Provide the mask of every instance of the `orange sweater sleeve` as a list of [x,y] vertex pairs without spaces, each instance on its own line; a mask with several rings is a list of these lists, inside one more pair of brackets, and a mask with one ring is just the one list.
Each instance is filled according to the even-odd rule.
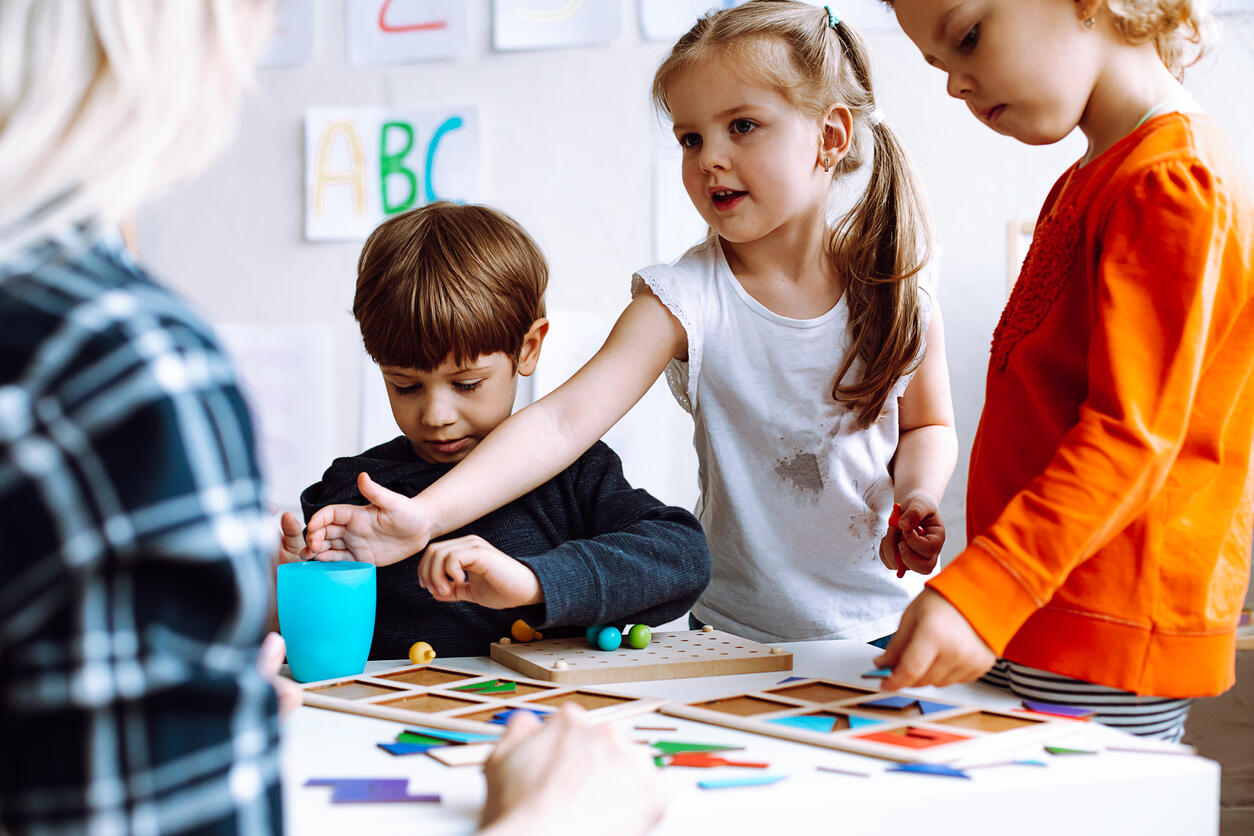
[[[1208,343],[1219,278],[1219,257],[1229,221],[1225,197],[1206,168],[1194,161],[1177,159],[1132,172],[1129,181],[1110,191],[1116,195],[1092,232],[1098,249],[1087,248],[1079,257],[1097,263],[1095,277],[1077,272],[1070,281],[1095,281],[1089,297],[1091,338],[1087,360],[1089,389],[1074,425],[1066,432],[1044,470],[1011,498],[997,518],[929,584],[953,603],[999,656],[1024,622],[1050,599],[1072,572],[1140,514],[1163,484],[1184,439]],[[1003,449],[1014,447],[1015,426],[985,427]],[[1048,388],[1050,368],[1030,370]]]

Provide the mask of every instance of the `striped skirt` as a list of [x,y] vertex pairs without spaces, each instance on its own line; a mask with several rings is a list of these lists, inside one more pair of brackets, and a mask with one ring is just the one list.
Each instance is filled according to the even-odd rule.
[[1093,720],[1134,735],[1173,742],[1180,741],[1192,699],[1145,697],[1129,692],[1068,677],[1029,667],[1000,658],[991,670],[981,678],[981,682],[1010,692],[1019,698],[1087,709],[1094,712]]

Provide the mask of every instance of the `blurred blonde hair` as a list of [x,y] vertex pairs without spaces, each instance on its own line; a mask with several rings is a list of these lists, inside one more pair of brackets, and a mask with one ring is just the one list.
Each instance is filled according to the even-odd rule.
[[37,239],[82,223],[116,224],[147,198],[202,169],[233,137],[241,94],[250,82],[253,63],[273,24],[272,0],[3,0],[0,4],[0,216],[0,257]]
[[[858,422],[865,427],[879,419],[892,388],[901,377],[917,367],[924,338],[916,277],[929,258],[931,223],[924,193],[905,149],[879,113],[872,84],[870,58],[866,41],[847,23],[830,26],[827,10],[791,0],[753,0],[743,5],[705,14],[676,44],[655,73],[651,94],[657,108],[669,115],[668,87],[697,62],[712,60],[724,63],[733,71],[777,91],[802,114],[818,123],[833,105],[845,106],[851,112],[855,128],[850,150],[833,168],[833,184],[870,162],[869,181],[853,207],[829,228],[828,250],[845,279],[851,343],[836,372],[831,396],[856,412]],[[855,360],[862,360],[863,368],[857,380],[844,381]]]

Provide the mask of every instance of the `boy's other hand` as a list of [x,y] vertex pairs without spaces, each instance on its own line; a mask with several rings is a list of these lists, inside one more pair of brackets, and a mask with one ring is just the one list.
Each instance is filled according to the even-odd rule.
[[502,609],[539,603],[544,600],[537,577],[530,568],[502,552],[476,534],[430,543],[423,556],[418,569],[420,583],[438,601],[467,601],[492,609]]
[[346,505],[330,505],[322,508],[311,517],[307,527],[307,544],[302,556],[324,561],[355,560],[383,566],[395,563],[421,551],[430,539],[432,526],[415,500],[378,485],[363,471],[357,481],[360,492],[371,504],[366,506]]
[[885,566],[895,571],[902,567],[926,575],[934,571],[946,537],[945,527],[936,500],[925,493],[910,493],[902,500],[900,516],[896,525],[891,525],[880,543],[880,557]]
[[881,687],[884,691],[927,685],[942,686],[975,680],[991,669],[996,660],[995,654],[976,632],[961,612],[940,594],[928,587],[905,610],[896,634],[885,651],[873,660],[874,666],[892,668],[892,675],[884,680]]
[[624,732],[608,723],[593,725],[581,709],[568,704],[542,723],[530,712],[516,712],[509,720],[505,733],[485,764],[486,796],[482,814],[482,836],[542,832],[551,836],[597,833],[609,836],[633,836],[647,832],[661,819],[667,802],[663,783],[646,747],[629,742]]

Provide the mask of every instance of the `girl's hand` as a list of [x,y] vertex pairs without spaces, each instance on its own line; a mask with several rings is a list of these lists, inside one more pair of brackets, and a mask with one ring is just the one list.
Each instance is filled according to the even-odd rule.
[[537,578],[530,568],[500,551],[476,534],[433,543],[427,547],[418,568],[419,582],[438,601],[467,601],[492,609],[504,609],[543,602],[543,595]]
[[890,526],[880,545],[880,557],[885,566],[898,572],[898,577],[902,577],[907,569],[926,575],[934,571],[945,540],[945,527],[935,500],[925,493],[916,492],[907,495],[899,506],[894,507],[895,526],[890,516]]
[[890,668],[892,673],[881,686],[884,691],[928,685],[942,686],[975,680],[991,669],[996,660],[995,654],[974,630],[964,616],[940,594],[930,589],[925,589],[904,611],[898,630],[887,649],[873,661],[874,666]]
[[303,527],[297,517],[290,512],[284,512],[280,519],[280,531],[281,537],[278,549],[274,559],[275,565],[292,562],[298,562],[304,560],[305,542],[303,535]]
[[357,481],[360,492],[371,504],[367,506],[345,505],[329,505],[317,511],[307,525],[307,544],[302,556],[324,561],[355,560],[383,566],[397,562],[421,551],[430,539],[433,527],[416,498],[412,499],[378,485],[363,471]]

